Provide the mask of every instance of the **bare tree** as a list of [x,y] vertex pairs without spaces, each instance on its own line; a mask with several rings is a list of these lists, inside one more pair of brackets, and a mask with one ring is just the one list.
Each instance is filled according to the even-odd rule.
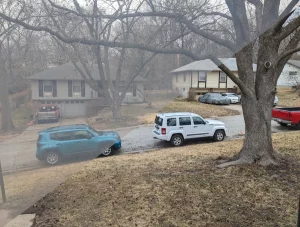
[[[300,50],[297,46],[300,40],[300,16],[289,19],[293,13],[293,9],[300,0],[291,0],[287,6],[281,10],[280,0],[243,0],[226,0],[224,4],[214,5],[202,0],[190,1],[153,1],[149,0],[141,3],[143,7],[134,5],[129,9],[125,11],[116,10],[112,13],[103,13],[98,11],[94,14],[87,11],[79,12],[68,6],[55,5],[68,13],[84,19],[94,19],[100,17],[109,20],[109,24],[129,18],[165,18],[182,27],[179,36],[185,36],[189,33],[202,37],[217,45],[222,46],[235,55],[239,73],[238,78],[216,56],[210,55],[204,56],[189,49],[184,46],[171,48],[165,45],[153,42],[132,42],[121,39],[111,40],[100,38],[80,36],[65,36],[47,25],[33,26],[30,21],[24,21],[7,15],[1,11],[0,16],[6,20],[20,25],[30,30],[47,32],[66,43],[79,43],[99,47],[99,46],[138,49],[149,51],[154,53],[186,55],[194,60],[209,58],[222,70],[226,73],[231,80],[238,85],[241,90],[244,102],[242,103],[246,128],[244,145],[240,153],[222,163],[220,167],[242,164],[257,164],[266,166],[277,163],[279,158],[272,145],[271,128],[271,114],[277,80],[284,66],[292,54]],[[220,30],[208,29],[212,27],[208,25],[206,30],[204,24],[211,24],[215,17],[224,22],[225,31]],[[253,8],[255,23],[251,23],[249,18],[248,7]],[[279,51],[280,46],[289,36],[290,40],[283,49],[283,51]],[[253,59],[256,59],[257,71],[253,74]],[[54,3],[48,0],[53,6]]]

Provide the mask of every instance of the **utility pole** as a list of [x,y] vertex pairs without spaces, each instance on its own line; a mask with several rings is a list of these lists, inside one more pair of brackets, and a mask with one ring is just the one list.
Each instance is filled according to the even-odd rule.
[[2,197],[3,203],[6,203],[6,196],[4,184],[2,169],[1,162],[0,160],[0,182]]

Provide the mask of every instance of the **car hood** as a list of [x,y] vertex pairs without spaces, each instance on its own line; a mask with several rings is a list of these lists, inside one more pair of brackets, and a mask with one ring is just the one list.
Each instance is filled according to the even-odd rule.
[[209,125],[224,125],[222,126],[226,125],[222,122],[217,120],[205,119],[205,121],[207,121]]

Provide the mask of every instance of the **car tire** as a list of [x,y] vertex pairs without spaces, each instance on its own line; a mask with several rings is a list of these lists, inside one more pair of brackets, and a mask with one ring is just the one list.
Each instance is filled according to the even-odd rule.
[[49,151],[46,153],[45,162],[49,165],[57,165],[59,162],[60,164],[61,158],[60,154],[56,151]]
[[300,121],[296,126],[295,124],[295,129],[298,130],[300,130]]
[[174,135],[173,135],[170,141],[172,145],[172,146],[177,147],[182,146],[184,142],[184,139],[182,135],[178,134]]
[[113,147],[111,146],[112,147],[106,146],[105,147],[101,149],[101,151],[100,155],[103,156],[109,156],[113,154]]
[[279,123],[280,126],[287,126],[287,124],[285,123]]
[[226,135],[225,134],[224,130],[216,130],[213,137],[214,141],[219,142],[220,142],[224,140]]

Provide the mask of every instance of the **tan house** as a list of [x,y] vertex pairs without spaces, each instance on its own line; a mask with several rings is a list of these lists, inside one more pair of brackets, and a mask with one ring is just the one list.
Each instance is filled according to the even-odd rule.
[[[56,67],[53,67],[33,75],[29,78],[31,83],[32,101],[37,104],[55,104],[59,106],[62,117],[79,117],[89,115],[89,106],[99,105],[100,106],[107,106],[107,102],[105,98],[96,91],[93,90],[82,78],[72,63],[67,63]],[[140,103],[144,101],[144,84],[147,79],[137,76],[129,88],[123,101],[125,103]],[[96,64],[90,68],[92,78],[97,81],[99,87],[103,87]],[[119,86],[120,93],[122,92],[130,76],[128,75],[122,75],[122,77]],[[115,81],[116,67],[110,67],[113,84]],[[122,78],[126,78],[125,82]]]
[[[173,76],[172,81],[172,86],[173,90],[179,92],[183,97],[187,97],[190,89],[194,91],[198,95],[208,92],[231,92],[238,93],[239,91],[237,85],[209,59],[197,61],[181,67],[170,72]],[[234,74],[238,76],[238,72],[235,58],[219,58]],[[256,66],[257,65],[253,64],[253,69],[255,73],[256,70]]]

